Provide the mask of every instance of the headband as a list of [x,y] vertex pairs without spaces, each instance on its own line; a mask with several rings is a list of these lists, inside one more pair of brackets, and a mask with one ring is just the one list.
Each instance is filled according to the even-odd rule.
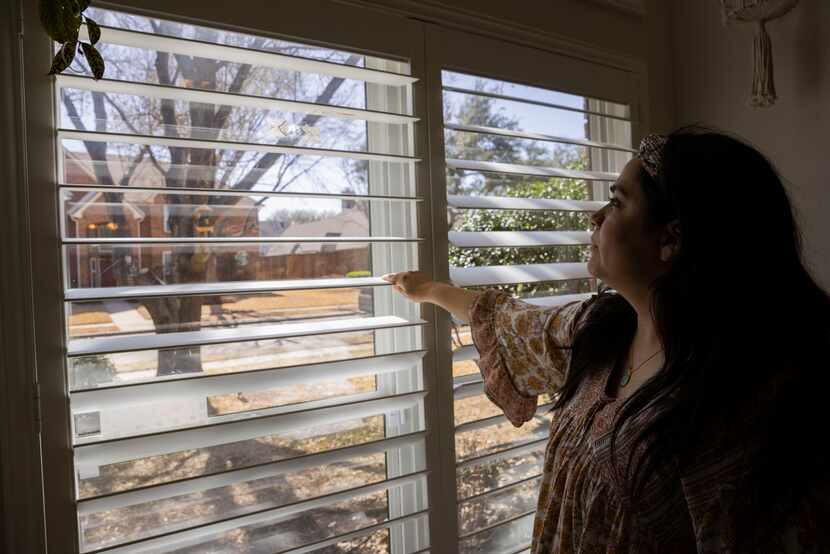
[[646,171],[653,179],[657,180],[662,166],[662,152],[667,140],[666,135],[652,134],[644,136],[640,143],[639,149],[635,157],[641,160],[642,165]]

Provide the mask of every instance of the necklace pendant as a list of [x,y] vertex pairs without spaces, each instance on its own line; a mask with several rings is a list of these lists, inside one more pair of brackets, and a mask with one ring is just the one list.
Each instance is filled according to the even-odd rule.
[[626,369],[622,376],[620,383],[620,386],[623,387],[627,385],[630,382],[631,374],[630,370]]

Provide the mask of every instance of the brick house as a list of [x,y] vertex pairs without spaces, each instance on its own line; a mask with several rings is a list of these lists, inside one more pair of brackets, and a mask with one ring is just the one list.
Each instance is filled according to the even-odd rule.
[[[177,218],[196,218],[189,222],[201,236],[254,237],[296,236],[302,237],[369,236],[369,216],[351,200],[343,200],[340,213],[321,220],[280,226],[260,217],[260,206],[249,196],[234,197],[235,204],[209,204],[214,196],[188,194],[186,203],[170,203],[169,189],[159,187],[165,179],[147,158],[127,177],[122,160],[114,157],[107,164],[113,181],[120,184],[117,196],[107,199],[104,190],[67,190],[63,207],[65,233],[69,238],[148,237],[159,238],[176,236],[173,227]],[[191,281],[181,274],[174,275],[175,252],[199,252],[200,245],[127,245],[123,246],[89,245],[68,246],[66,251],[67,277],[71,288],[104,287],[200,281],[206,282],[291,279],[337,276],[370,269],[369,249],[365,243],[253,243],[211,246],[204,269],[191,273]],[[86,153],[64,149],[64,182],[73,185],[91,185],[100,182]]]

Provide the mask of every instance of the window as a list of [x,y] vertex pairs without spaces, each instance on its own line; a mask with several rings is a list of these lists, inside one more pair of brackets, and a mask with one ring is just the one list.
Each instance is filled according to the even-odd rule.
[[428,547],[422,325],[416,305],[396,299],[379,274],[418,268],[417,192],[412,85],[409,63],[292,42],[92,8],[87,13],[104,26],[99,48],[107,64],[107,78],[94,82],[81,62],[57,78],[59,203],[61,208],[69,396],[73,427],[73,452],[80,552],[206,551],[285,552],[415,552]]
[[[437,63],[455,68],[470,67],[469,71],[440,69],[444,170],[447,199],[448,276],[456,285],[476,290],[495,287],[534,304],[546,306],[588,297],[599,285],[587,270],[590,213],[604,206],[610,185],[631,156],[632,120],[630,106],[556,90],[557,75],[552,68],[550,77],[531,75],[535,79],[552,83],[547,88],[486,76],[488,45],[479,48],[470,43],[467,50],[479,52],[477,56],[455,54],[452,48],[436,51]],[[541,397],[535,418],[516,429],[484,394],[483,382],[475,362],[478,356],[467,326],[457,325],[445,340],[451,343],[452,382],[458,553],[520,553],[529,547],[550,423],[553,398]],[[509,50],[503,56],[519,59],[527,51]],[[568,87],[568,79],[562,78],[560,86]]]
[[535,420],[516,430],[484,396],[468,328],[451,325],[447,313],[412,303],[391,291],[382,273],[418,269],[469,288],[497,287],[544,306],[596,291],[584,262],[588,215],[606,199],[608,185],[629,158],[638,133],[639,70],[524,47],[342,2],[272,4],[243,0],[231,12],[204,4],[125,1],[119,10],[90,7],[88,14],[103,26],[99,47],[108,68],[104,79],[94,82],[81,58],[46,85],[37,65],[52,45],[34,38],[26,43],[27,131],[32,260],[38,278],[34,299],[37,370],[41,396],[44,511],[49,544],[89,553],[210,552],[357,554],[518,554],[528,548],[552,399],[542,399]]
[[[442,72],[450,276],[457,285],[474,289],[499,288],[535,304],[548,305],[586,297],[598,286],[586,269],[590,213],[603,205],[609,183],[621,168],[630,156],[630,126],[626,107],[565,93],[449,71]],[[484,395],[482,380],[473,362],[477,355],[467,328],[453,336],[454,415],[457,470],[459,553],[519,551],[529,545],[550,419],[551,398],[542,398],[535,418],[517,430]],[[603,133],[622,138],[616,143],[596,141]]]

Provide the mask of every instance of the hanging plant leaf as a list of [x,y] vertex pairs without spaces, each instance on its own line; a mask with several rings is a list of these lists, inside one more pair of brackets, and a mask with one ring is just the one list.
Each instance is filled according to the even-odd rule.
[[48,35],[57,42],[65,43],[74,39],[72,38],[77,36],[77,31],[81,23],[80,12],[76,10],[76,5],[71,2],[67,2],[63,0],[40,0],[39,5],[39,14],[41,22]]
[[84,19],[87,26],[88,33],[90,44],[94,45],[100,40],[101,32],[100,28],[96,22],[86,16]]
[[103,59],[101,55],[93,45],[81,42],[81,47],[93,74],[93,79],[98,80],[103,77],[105,68]]
[[60,50],[56,54],[54,58],[48,75],[60,73],[66,69],[73,62],[78,45],[77,41],[72,41],[64,44]]
[[78,47],[80,25],[85,22],[88,30],[89,44],[81,43],[82,53],[86,58],[95,79],[99,79],[103,76],[105,68],[103,58],[93,45],[99,42],[101,35],[101,30],[97,23],[82,14],[90,5],[90,0],[38,0],[39,14],[40,21],[50,38],[62,45],[53,60],[49,74],[60,73],[71,65]]

